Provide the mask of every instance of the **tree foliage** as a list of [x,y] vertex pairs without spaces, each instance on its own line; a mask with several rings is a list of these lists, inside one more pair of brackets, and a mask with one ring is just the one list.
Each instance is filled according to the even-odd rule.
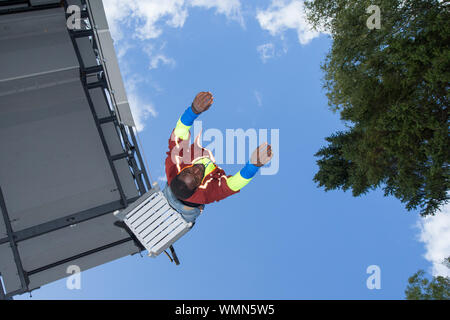
[[450,256],[448,257],[444,260],[444,265],[448,268],[450,269]]
[[[317,152],[319,170],[313,180],[326,190],[338,189],[351,190],[355,197],[380,187],[384,189],[385,196],[392,195],[404,202],[408,210],[421,209],[421,215],[432,215],[444,204],[448,202],[450,141],[448,133],[449,117],[448,113],[450,69],[450,18],[448,1],[428,0],[340,0],[336,1],[317,0],[306,2],[308,18],[316,29],[329,31],[333,39],[332,47],[322,66],[325,74],[324,84],[331,110],[339,112],[348,129],[333,134],[325,139],[329,143]],[[368,30],[366,22],[370,15],[366,10],[373,3],[381,8],[381,29]]]
[[425,273],[423,270],[419,270],[418,272],[409,278],[408,283],[409,283],[405,291],[406,299],[409,300],[450,300],[450,280],[448,277],[444,277],[440,276],[434,277],[430,280],[425,277]]

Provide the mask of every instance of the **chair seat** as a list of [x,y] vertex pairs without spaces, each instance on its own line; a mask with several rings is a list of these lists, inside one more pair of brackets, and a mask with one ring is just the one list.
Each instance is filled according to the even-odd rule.
[[158,187],[154,187],[131,205],[115,216],[122,220],[141,243],[148,251],[148,256],[155,257],[168,248],[192,228],[193,223],[185,220],[182,215],[172,208],[162,192],[160,191]]

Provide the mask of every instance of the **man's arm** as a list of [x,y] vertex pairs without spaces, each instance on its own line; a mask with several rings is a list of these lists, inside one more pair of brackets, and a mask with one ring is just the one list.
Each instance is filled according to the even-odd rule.
[[266,143],[264,143],[254,151],[249,162],[237,173],[233,176],[222,175],[218,180],[211,180],[207,188],[208,192],[199,194],[195,200],[199,203],[211,203],[215,201],[219,201],[239,192],[242,188],[250,182],[256,174],[260,167],[268,163],[271,159],[273,155],[272,153],[271,146]]
[[268,163],[271,159],[273,155],[272,153],[271,146],[266,142],[257,148],[253,153],[249,162],[237,173],[233,176],[227,179],[227,184],[229,188],[233,191],[237,191],[241,189],[245,186],[251,181],[258,171],[260,167]]
[[176,138],[180,138],[181,140],[185,140],[189,139],[189,131],[195,120],[201,113],[209,109],[213,102],[213,95],[209,92],[200,92],[195,98],[191,106],[186,109],[182,116],[178,120],[174,132]]
[[227,180],[227,186],[233,191],[237,191],[241,189],[245,186],[251,181],[258,171],[259,169],[260,168],[249,162],[246,163],[246,164],[241,170],[231,177],[230,176]]
[[[176,126],[172,131],[168,143],[168,147],[169,151],[167,153],[168,157],[166,160],[166,167],[172,165],[176,165],[179,172],[179,158],[182,157],[184,150],[189,150],[190,129],[194,121],[198,116],[201,113],[209,109],[209,108],[213,102],[213,98],[211,92],[200,92],[195,98],[191,106],[187,108],[183,114],[178,120]],[[171,175],[167,173],[168,180]]]

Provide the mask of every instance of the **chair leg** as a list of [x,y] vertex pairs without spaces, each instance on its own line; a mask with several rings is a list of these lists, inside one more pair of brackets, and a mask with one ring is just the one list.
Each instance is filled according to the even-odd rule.
[[180,263],[175,251],[175,250],[172,245],[169,247],[174,261],[176,265],[180,265]]

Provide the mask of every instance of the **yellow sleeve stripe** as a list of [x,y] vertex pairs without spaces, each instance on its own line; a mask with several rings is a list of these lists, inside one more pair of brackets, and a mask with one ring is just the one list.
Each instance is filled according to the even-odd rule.
[[182,140],[187,140],[189,137],[189,131],[191,127],[192,126],[187,126],[182,123],[181,120],[181,116],[177,122],[174,133],[178,137]]
[[226,180],[229,188],[234,191],[237,191],[241,189],[249,183],[252,179],[253,178],[247,179],[243,178],[240,173],[240,171],[231,177]]

